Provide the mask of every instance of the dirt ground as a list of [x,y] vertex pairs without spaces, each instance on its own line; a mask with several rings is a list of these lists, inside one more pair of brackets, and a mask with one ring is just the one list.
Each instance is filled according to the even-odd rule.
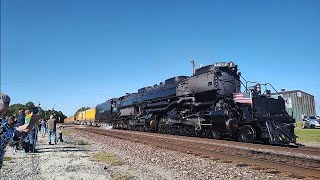
[[109,137],[104,137],[76,130],[71,127],[66,127],[64,134],[64,142],[56,145],[47,145],[47,137],[40,137],[37,145],[38,153],[30,153],[24,154],[20,151],[13,154],[12,148],[9,148],[5,157],[4,165],[0,171],[0,180],[34,179],[47,180],[102,180],[114,179],[118,180],[133,179],[227,179],[295,179],[289,175],[281,173],[273,169],[262,169],[251,166],[240,164],[235,164],[229,161],[207,158],[154,147],[148,145],[126,141]]
[[[91,159],[92,157],[89,150],[86,149],[84,145],[78,142],[67,139],[62,143],[58,142],[57,145],[51,145],[47,144],[47,137],[42,138],[40,135],[37,147],[38,153],[29,153],[25,154],[18,150],[14,155],[13,152],[13,148],[9,147],[5,156],[4,166],[0,171],[0,179],[3,180],[31,179],[56,180],[63,180],[68,179],[73,180],[90,180],[109,179],[113,179],[108,171],[105,170],[105,165]],[[99,173],[95,172],[99,171]]]

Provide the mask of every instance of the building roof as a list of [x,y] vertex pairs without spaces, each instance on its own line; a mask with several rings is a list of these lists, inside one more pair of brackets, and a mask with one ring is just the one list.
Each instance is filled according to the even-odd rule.
[[289,91],[280,91],[277,93],[271,93],[271,95],[277,95],[278,93],[281,94],[289,94],[299,92],[306,94],[310,96],[314,97],[314,96],[310,94],[300,90],[293,90]]

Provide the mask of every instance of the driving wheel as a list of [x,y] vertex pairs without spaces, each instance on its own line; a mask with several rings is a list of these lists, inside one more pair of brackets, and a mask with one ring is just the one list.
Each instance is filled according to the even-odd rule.
[[245,142],[250,143],[254,142],[256,138],[256,132],[254,128],[250,125],[246,125],[240,128],[240,135],[241,141]]

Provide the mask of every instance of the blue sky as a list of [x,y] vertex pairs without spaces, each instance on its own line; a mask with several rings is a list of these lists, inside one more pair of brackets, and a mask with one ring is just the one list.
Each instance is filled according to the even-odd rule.
[[67,115],[71,115],[82,106],[94,106],[112,97],[120,96],[127,92],[135,92],[141,87],[155,84],[173,76],[191,74],[191,60],[195,59],[197,67],[201,64],[206,65],[222,61],[233,61],[238,64],[243,76],[248,80],[272,83],[278,90],[282,88],[289,90],[299,89],[315,95],[318,114],[320,110],[320,83],[319,79],[320,65],[320,1],[300,0],[249,1],[227,0],[156,0],[121,0],[117,1],[97,0],[1,0],[1,91],[12,96],[12,103],[41,102],[42,107],[60,109]]

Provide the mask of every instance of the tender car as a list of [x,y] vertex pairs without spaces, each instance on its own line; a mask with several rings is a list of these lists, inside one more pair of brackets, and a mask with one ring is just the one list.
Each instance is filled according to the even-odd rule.
[[319,117],[312,115],[310,116],[306,116],[308,117],[303,118],[302,128],[320,128],[320,121]]

